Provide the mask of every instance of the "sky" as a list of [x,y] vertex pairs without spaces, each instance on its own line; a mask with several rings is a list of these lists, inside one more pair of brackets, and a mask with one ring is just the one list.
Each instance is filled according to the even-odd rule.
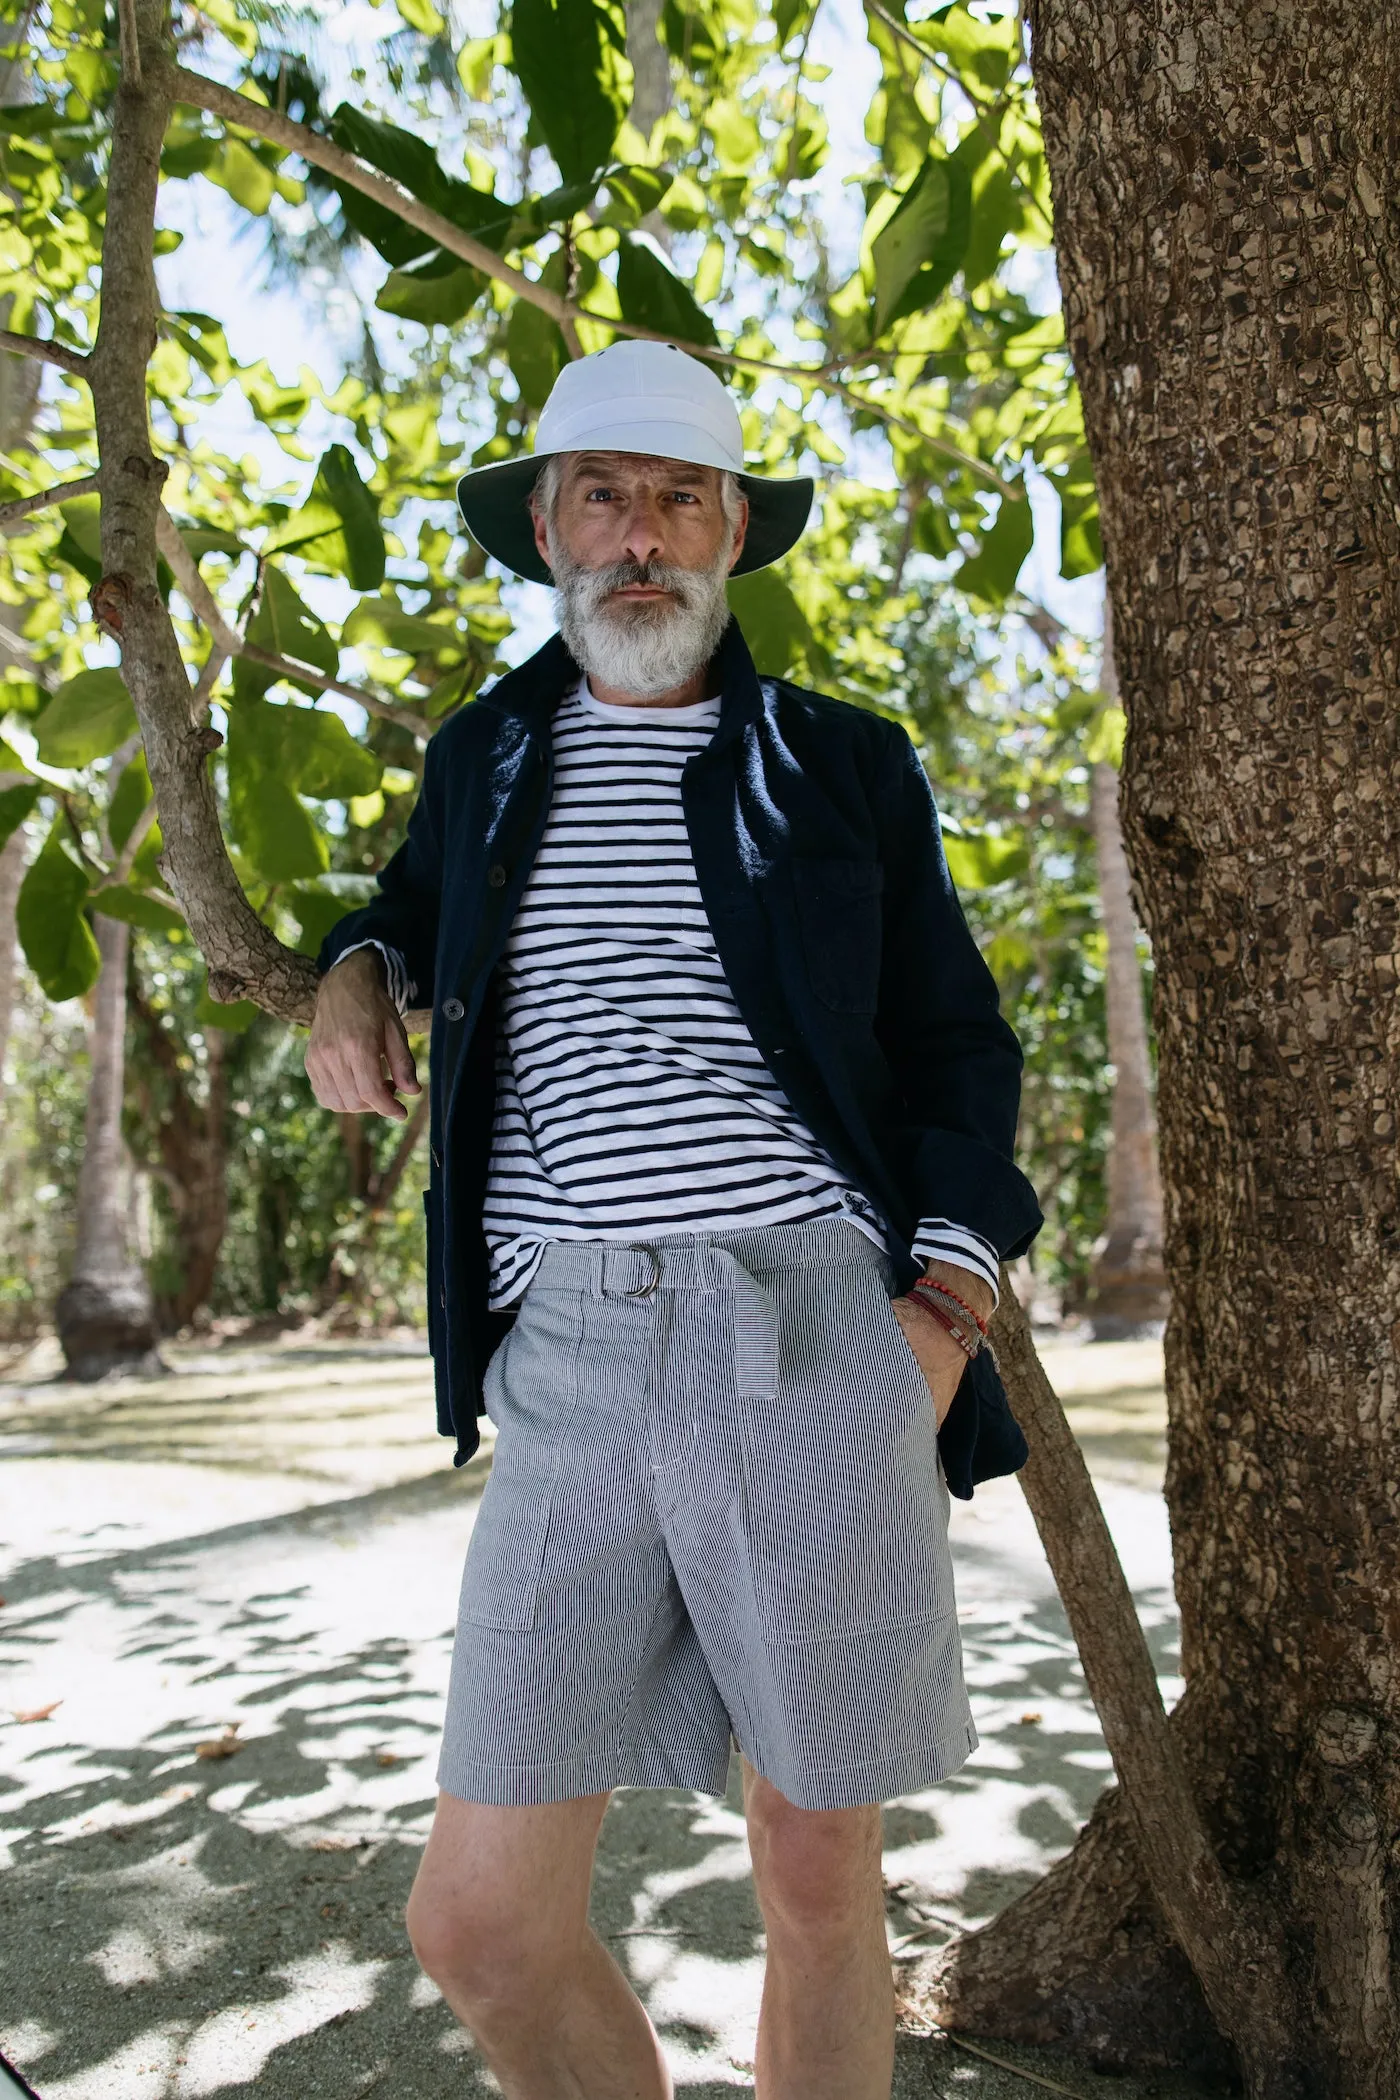
[[[160,222],[183,232],[183,245],[156,265],[166,308],[210,311],[223,319],[231,349],[240,362],[266,356],[279,378],[290,381],[304,363],[332,387],[340,375],[353,316],[307,296],[307,289],[268,285],[257,225],[211,184],[192,182],[163,185]],[[878,59],[867,41],[860,0],[824,0],[809,47],[812,61],[830,68],[829,78],[808,90],[826,116],[832,145],[816,187],[835,259],[843,268],[854,266],[864,214],[860,190],[842,183],[842,171],[864,166],[871,156],[863,131],[864,114],[879,82]],[[1021,587],[1079,634],[1096,635],[1101,628],[1102,577],[1066,582],[1058,576],[1059,510],[1050,485],[1032,480],[1031,498],[1036,538],[1021,577]],[[267,484],[307,488],[313,468],[289,457],[251,414],[239,390],[231,385],[200,421],[199,432],[226,452],[257,455]],[[349,71],[397,22],[395,11],[353,0],[330,20],[324,58],[345,76],[333,87],[353,97]],[[503,590],[518,627],[501,653],[511,662],[521,661],[552,631],[551,594],[542,586],[512,581]],[[1050,255],[1029,255],[1019,288],[1043,311],[1059,304]],[[307,597],[328,618],[347,611],[333,580],[308,579]],[[458,13],[470,35],[493,27],[494,0],[469,0]],[[397,322],[385,315],[378,338],[386,364],[394,357]],[[314,453],[335,434],[328,418],[319,431],[313,418],[302,433]],[[372,290],[378,265],[367,257],[365,283]],[[240,297],[228,296],[231,278],[240,285]]]

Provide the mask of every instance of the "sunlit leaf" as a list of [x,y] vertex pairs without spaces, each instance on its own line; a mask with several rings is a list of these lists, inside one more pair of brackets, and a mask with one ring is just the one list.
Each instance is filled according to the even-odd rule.
[[814,684],[830,676],[831,665],[786,581],[771,568],[729,580],[728,601],[740,624],[759,672],[774,677],[798,676]]
[[959,268],[967,246],[971,211],[971,179],[966,167],[955,158],[931,153],[898,207],[874,239],[871,250],[875,277],[875,333],[881,335],[891,322],[931,304],[944,291]]
[[0,849],[4,846],[12,835],[31,813],[43,792],[41,783],[34,781],[20,783],[0,791]]
[[37,753],[44,764],[60,768],[78,768],[109,754],[130,737],[137,727],[135,712],[120,671],[113,667],[82,671],[59,687],[36,724]]
[[184,935],[186,930],[185,920],[179,910],[144,891],[130,885],[106,885],[93,891],[90,902],[93,910],[152,933]]
[[332,445],[322,457],[307,503],[289,518],[270,529],[263,546],[263,554],[295,548],[300,556],[343,574],[357,591],[374,591],[383,580],[385,556],[384,539],[375,498],[360,477],[350,451],[342,444]]
[[[261,649],[298,661],[330,675],[336,674],[339,654],[324,625],[307,608],[284,573],[270,563],[263,570],[259,604],[247,631],[247,639]],[[235,658],[233,676],[235,698],[240,701],[261,696],[280,674],[242,656]],[[297,683],[294,667],[283,675]]]
[[632,68],[626,57],[626,20],[620,0],[514,0],[511,13],[512,64],[538,130],[566,182],[584,179],[606,165],[631,96]]
[[958,835],[945,835],[943,845],[950,872],[959,889],[978,889],[990,887],[1026,872],[1030,861],[1029,850],[1022,837],[964,832]]
[[507,332],[507,355],[522,398],[528,406],[537,410],[542,408],[560,371],[568,360],[568,352],[557,324],[539,307],[524,299],[517,299],[511,311]]
[[89,878],[68,841],[66,819],[57,815],[43,846],[23,878],[16,909],[16,928],[25,957],[48,998],[60,1001],[80,996],[94,985],[100,969],[100,952],[82,909],[89,893]]
[[981,535],[976,551],[962,562],[952,581],[971,598],[989,606],[1002,606],[1015,587],[1019,572],[1032,547],[1033,522],[1029,501],[1002,496],[995,520]]
[[624,319],[685,342],[714,346],[718,339],[712,322],[698,305],[688,287],[674,274],[654,241],[644,233],[624,236],[619,246],[617,288]]

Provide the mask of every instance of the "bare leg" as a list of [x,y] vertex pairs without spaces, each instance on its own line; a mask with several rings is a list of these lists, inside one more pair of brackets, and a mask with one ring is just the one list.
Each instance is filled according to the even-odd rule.
[[805,1810],[792,1803],[742,1759],[742,1777],[756,1892],[767,1930],[767,1965],[756,2049],[756,2100],[890,2100],[894,2061],[894,1985],[887,1943],[881,1866],[883,1829],[879,1803],[830,1811]]
[[509,2100],[673,2100],[670,2076],[649,2017],[617,1965],[587,1925],[595,1842],[610,1797],[606,1794],[541,1806],[499,1807],[468,1803],[440,1793],[434,1823],[408,1905],[407,1922],[416,1956],[480,2048]]

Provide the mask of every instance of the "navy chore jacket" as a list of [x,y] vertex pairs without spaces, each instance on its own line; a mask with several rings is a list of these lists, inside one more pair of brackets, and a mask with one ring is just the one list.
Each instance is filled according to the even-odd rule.
[[[882,1215],[901,1293],[922,1273],[909,1245],[920,1216],[948,1216],[978,1231],[1009,1259],[1026,1250],[1043,1221],[1032,1187],[1013,1161],[1022,1054],[964,918],[948,872],[931,790],[909,737],[888,719],[758,674],[733,619],[720,646],[721,716],[710,744],[686,765],[682,794],[697,877],[728,984],[766,1066],[828,1154]],[[422,787],[403,843],[379,876],[380,895],[335,925],[317,959],[323,972],[353,943],[378,939],[403,953],[420,1005],[430,1005],[431,1181],[426,1194],[429,1342],[435,1362],[438,1430],[456,1438],[458,1465],[477,1450],[482,1375],[512,1316],[489,1312],[482,1212],[494,1116],[495,971],[538,848],[552,795],[552,711],[580,674],[559,636],[449,720],[428,745]],[[939,1437],[949,1489],[965,1500],[977,1481],[1018,1469],[1027,1451],[988,1350],[970,1362]]]

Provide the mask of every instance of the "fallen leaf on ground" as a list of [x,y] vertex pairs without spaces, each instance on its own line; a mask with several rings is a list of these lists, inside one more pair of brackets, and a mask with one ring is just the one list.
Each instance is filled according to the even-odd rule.
[[376,1755],[376,1763],[381,1767],[390,1767],[397,1764],[400,1760],[396,1753],[388,1752],[382,1752]]
[[239,1722],[227,1725],[221,1737],[200,1742],[194,1747],[197,1757],[208,1760],[223,1759],[237,1753],[244,1746],[238,1739]]
[[15,1722],[21,1724],[38,1722],[48,1719],[64,1701],[60,1698],[44,1706],[27,1710],[12,1710]]
[[1042,1722],[1043,1716],[1039,1711],[1028,1711],[1021,1714],[1020,1721],[1021,1725],[1035,1725]]

